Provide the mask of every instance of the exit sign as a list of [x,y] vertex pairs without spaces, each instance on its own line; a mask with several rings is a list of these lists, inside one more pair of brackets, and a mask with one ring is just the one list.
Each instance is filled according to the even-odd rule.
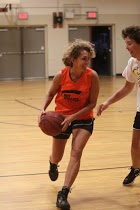
[[28,13],[26,12],[22,12],[18,14],[18,19],[21,20],[27,20],[28,18]]
[[97,12],[93,11],[89,11],[88,13],[87,11],[87,18],[90,19],[97,19]]

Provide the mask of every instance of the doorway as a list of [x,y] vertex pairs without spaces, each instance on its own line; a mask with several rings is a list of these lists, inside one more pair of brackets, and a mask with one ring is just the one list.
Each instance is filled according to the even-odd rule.
[[95,26],[91,28],[91,42],[95,44],[96,54],[96,58],[94,59],[92,59],[92,68],[96,71],[97,71],[99,75],[112,75],[112,70],[111,65],[112,55],[111,51],[112,52],[111,48],[112,44],[110,43],[112,43],[111,39],[112,31],[110,26]]
[[96,45],[95,46],[96,53],[96,57],[92,59],[90,64],[89,67],[90,67],[96,71],[99,75],[112,75],[112,52],[112,26],[70,26],[69,29],[69,41],[74,41],[74,39],[81,38],[88,41],[89,41]]

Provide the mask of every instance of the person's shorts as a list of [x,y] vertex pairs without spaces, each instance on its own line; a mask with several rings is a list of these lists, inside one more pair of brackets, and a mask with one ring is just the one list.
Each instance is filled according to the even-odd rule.
[[94,125],[94,122],[95,118],[91,118],[93,119],[83,120],[75,120],[72,122],[71,123],[68,128],[67,128],[65,132],[63,132],[56,136],[54,136],[54,138],[59,139],[67,139],[69,138],[71,134],[73,129],[75,129],[79,128],[84,129],[88,131],[92,134]]
[[136,115],[134,121],[133,128],[137,130],[140,130],[140,112],[136,112]]

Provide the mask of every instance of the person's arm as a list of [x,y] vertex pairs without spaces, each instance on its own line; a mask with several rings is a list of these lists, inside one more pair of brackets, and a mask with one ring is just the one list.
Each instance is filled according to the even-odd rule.
[[131,92],[134,87],[135,83],[131,83],[127,81],[126,81],[124,86],[119,90],[112,96],[100,105],[98,106],[97,113],[98,116],[101,115],[102,112],[106,109],[112,104],[120,100],[126,96]]
[[64,124],[62,131],[66,130],[66,129],[70,123],[78,117],[86,113],[94,108],[95,108],[96,104],[97,104],[97,100],[99,93],[99,79],[97,74],[94,70],[92,73],[92,81],[90,90],[89,103],[86,105],[88,106],[86,106],[77,112],[73,114],[66,117],[62,124],[63,126]]
[[59,72],[53,79],[52,84],[46,96],[43,104],[42,111],[45,111],[46,109],[49,105],[50,104],[54,97],[57,93],[60,86],[61,74],[61,72]]
[[60,86],[61,76],[61,72],[59,72],[53,79],[52,84],[46,96],[42,107],[41,112],[38,119],[38,123],[40,124],[40,118],[42,114],[44,114],[46,109],[49,105],[53,99],[54,97],[57,93]]
[[99,93],[99,79],[97,74],[94,70],[92,73],[92,79],[90,91],[89,102],[87,105],[88,106],[86,106],[77,112],[73,115],[75,118],[75,119],[80,116],[86,113],[94,108],[95,108],[96,104],[97,104],[97,100]]

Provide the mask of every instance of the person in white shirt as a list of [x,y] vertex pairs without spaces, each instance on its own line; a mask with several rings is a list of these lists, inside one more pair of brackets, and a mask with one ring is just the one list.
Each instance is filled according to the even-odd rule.
[[136,115],[134,120],[132,136],[131,152],[132,164],[130,172],[125,178],[123,182],[123,185],[131,185],[134,181],[136,177],[140,174],[140,26],[129,26],[122,30],[122,36],[125,41],[126,45],[126,48],[129,52],[131,56],[126,67],[121,75],[125,78],[125,82],[124,86],[108,99],[100,105],[98,106],[97,111],[97,115],[99,116],[106,109],[112,104],[120,100],[129,94],[133,89],[136,84],[137,92],[137,110]]

